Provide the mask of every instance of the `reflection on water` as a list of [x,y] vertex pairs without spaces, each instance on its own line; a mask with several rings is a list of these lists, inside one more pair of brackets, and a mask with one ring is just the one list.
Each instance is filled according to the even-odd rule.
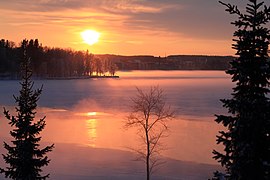
[[97,120],[95,119],[88,119],[86,122],[87,132],[89,140],[89,144],[88,145],[92,147],[96,147],[96,143],[95,140],[96,142],[97,132]]
[[[171,128],[169,136],[163,144],[167,144],[168,150],[163,154],[171,158],[188,161],[194,161],[202,163],[216,163],[212,158],[212,151],[215,146],[215,137],[218,131],[221,127],[214,122],[214,114],[225,113],[218,99],[230,96],[232,84],[227,75],[221,71],[137,71],[135,72],[122,72],[119,79],[75,80],[71,80],[67,81],[63,80],[35,81],[37,87],[44,83],[44,89],[39,103],[38,116],[46,115],[46,127],[42,133],[42,137],[44,141],[56,143],[73,143],[95,147],[118,149],[127,150],[126,147],[135,147],[141,144],[137,140],[137,132],[131,130],[127,131],[123,130],[123,122],[129,111],[130,98],[136,93],[136,85],[140,88],[145,89],[151,86],[159,85],[165,92],[168,103],[177,111],[177,115],[176,119],[168,124]],[[12,98],[13,94],[17,95],[19,86],[18,81],[0,81],[0,104],[6,107],[15,105]],[[0,137],[7,137],[9,133],[9,129],[6,121],[0,121],[0,126],[3,127],[0,132]],[[5,118],[0,113],[0,120]]]

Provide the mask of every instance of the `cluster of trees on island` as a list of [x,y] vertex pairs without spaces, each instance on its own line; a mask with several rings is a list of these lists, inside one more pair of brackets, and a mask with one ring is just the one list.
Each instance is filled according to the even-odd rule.
[[15,78],[18,77],[20,69],[20,60],[23,56],[24,46],[27,56],[31,58],[31,62],[30,66],[33,72],[33,77],[69,77],[96,76],[106,76],[104,75],[114,76],[117,70],[117,66],[111,61],[105,58],[100,58],[95,56],[87,51],[75,51],[70,49],[66,49],[45,47],[42,46],[38,39],[33,39],[27,40],[25,39],[21,42],[19,47],[15,46],[14,42],[8,40],[2,39],[0,42],[0,75],[4,77],[6,76]]
[[[249,0],[246,10],[247,14],[242,14],[236,6],[220,2],[222,4],[226,6],[226,10],[232,14],[238,15],[239,19],[233,23],[237,28],[235,35],[235,43],[233,47],[237,52],[238,57],[231,62],[231,67],[226,73],[232,76],[232,81],[236,82],[231,98],[222,100],[224,107],[228,109],[227,115],[216,115],[216,122],[222,124],[225,130],[219,132],[217,139],[217,144],[221,144],[225,147],[223,152],[213,151],[214,157],[225,169],[226,173],[218,172],[214,173],[213,180],[270,180],[270,101],[269,97],[270,89],[270,63],[268,54],[270,41],[270,32],[264,25],[270,21],[270,7],[264,7],[262,11],[263,2],[260,3],[256,0]],[[52,151],[54,145],[48,146],[43,149],[38,149],[40,140],[39,133],[45,126],[44,118],[34,123],[35,112],[38,98],[41,92],[40,88],[33,92],[30,78],[32,74],[28,68],[30,65],[25,53],[23,53],[22,79],[20,96],[14,98],[18,106],[16,109],[18,116],[11,116],[7,110],[4,111],[5,116],[9,121],[11,126],[15,128],[10,134],[14,139],[12,147],[5,142],[4,146],[8,151],[7,155],[3,155],[4,159],[9,166],[5,169],[0,169],[0,172],[5,174],[8,178],[25,180],[46,179],[49,175],[41,176],[41,167],[49,164],[46,153]],[[148,92],[144,92],[139,89],[137,95],[132,99],[131,112],[127,119],[125,126],[129,128],[134,127],[138,128],[144,145],[142,149],[137,150],[141,160],[145,161],[146,169],[146,179],[150,180],[152,170],[158,163],[157,159],[159,143],[167,129],[167,121],[174,118],[174,114],[164,101],[162,91],[159,87],[154,87]],[[23,43],[24,50],[28,45]]]

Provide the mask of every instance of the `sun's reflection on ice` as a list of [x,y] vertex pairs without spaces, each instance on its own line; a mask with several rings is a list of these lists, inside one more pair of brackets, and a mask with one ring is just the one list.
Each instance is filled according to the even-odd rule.
[[96,132],[97,126],[97,120],[95,119],[90,119],[86,120],[87,133],[88,135],[89,143],[88,145],[92,147],[95,147],[96,146],[97,130]]

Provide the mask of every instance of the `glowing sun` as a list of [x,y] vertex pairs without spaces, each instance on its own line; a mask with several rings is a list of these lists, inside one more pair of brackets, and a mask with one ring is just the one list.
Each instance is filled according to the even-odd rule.
[[92,30],[86,30],[82,32],[81,35],[85,43],[90,44],[88,45],[92,45],[98,42],[100,35],[100,33],[96,31]]

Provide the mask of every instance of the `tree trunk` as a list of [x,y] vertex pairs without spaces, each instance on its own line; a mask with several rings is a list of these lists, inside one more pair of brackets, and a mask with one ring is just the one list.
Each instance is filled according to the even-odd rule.
[[146,131],[146,135],[147,145],[147,149],[146,162],[146,166],[147,176],[147,180],[150,180],[150,144],[149,140],[148,131]]

